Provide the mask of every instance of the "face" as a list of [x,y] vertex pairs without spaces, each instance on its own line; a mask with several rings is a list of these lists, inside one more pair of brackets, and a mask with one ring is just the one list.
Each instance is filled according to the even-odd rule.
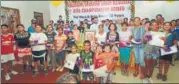
[[134,23],[136,26],[140,26],[140,19],[138,18],[137,17],[134,21]]
[[147,20],[144,19],[142,22],[142,25],[146,25],[145,24]]
[[98,21],[98,19],[96,17],[94,20],[94,23],[97,23]]
[[41,27],[37,25],[35,28],[36,32],[38,33],[42,31],[42,28]]
[[171,27],[172,26],[168,23],[167,22],[164,26],[164,30],[166,31],[170,31]]
[[150,25],[150,23],[146,23],[145,26],[145,28],[149,29]]
[[105,23],[107,25],[111,24],[110,23],[109,20],[106,20]]
[[126,18],[125,17],[124,22],[128,22],[128,19]]
[[72,53],[76,53],[77,52],[77,48],[74,46],[72,46],[71,49]]
[[52,31],[53,29],[53,28],[50,24],[47,29],[48,31]]
[[89,51],[90,49],[90,44],[89,43],[85,43],[84,46],[85,51]]
[[97,50],[100,54],[102,52],[102,48],[103,47],[99,46],[98,45]]
[[151,25],[152,30],[154,31],[158,31],[159,27],[159,25],[155,22],[154,21]]
[[115,27],[113,23],[110,27],[110,30],[113,31],[115,30]]
[[78,27],[76,24],[74,27],[75,31]]
[[60,15],[59,20],[62,20],[62,17]]
[[176,21],[172,21],[172,26],[175,27],[176,25]]
[[127,25],[123,25],[122,28],[123,29],[127,29]]
[[157,18],[157,21],[161,21],[162,19],[162,17],[161,16],[157,16],[156,20]]
[[177,26],[179,26],[179,20],[176,21]]
[[2,26],[1,30],[2,28],[2,33],[7,33],[8,32],[8,28],[4,26]]
[[104,51],[108,53],[109,51],[110,53],[110,46],[105,46]]
[[103,32],[104,30],[102,26],[99,26],[99,32]]
[[53,24],[53,21],[50,21],[49,24]]
[[63,32],[63,29],[61,28],[58,29],[58,33],[60,36]]
[[129,24],[130,26],[134,26],[134,21],[130,21]]
[[73,37],[73,35],[74,34],[70,33],[69,32],[68,37]]
[[24,31],[24,27],[20,26],[19,27],[18,25],[17,30],[20,32]]

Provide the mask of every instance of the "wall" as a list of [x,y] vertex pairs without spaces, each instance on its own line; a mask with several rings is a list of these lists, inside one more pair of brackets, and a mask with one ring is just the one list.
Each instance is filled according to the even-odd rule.
[[[173,19],[179,18],[179,11],[175,10],[175,9],[179,8],[179,1],[175,1],[172,3],[170,3],[166,1],[135,1],[135,16],[139,16],[139,17],[143,18],[147,17],[151,19],[156,18],[154,17],[158,14],[162,14],[165,18],[166,21],[169,21]],[[55,21],[56,22],[58,18],[59,15],[62,15],[64,20],[65,18],[64,3],[60,5],[57,7],[53,6],[50,2],[49,8],[50,6],[50,19]]]
[[31,24],[31,19],[35,18],[34,17],[34,12],[38,12],[43,13],[44,24],[46,25],[46,23],[47,25],[50,19],[49,5],[49,1],[1,1],[1,6],[13,8],[19,9],[20,13],[21,23],[24,24],[25,28],[26,26],[26,30]]

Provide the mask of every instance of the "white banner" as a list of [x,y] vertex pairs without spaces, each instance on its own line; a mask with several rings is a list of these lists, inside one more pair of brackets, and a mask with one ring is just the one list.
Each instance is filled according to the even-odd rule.
[[130,19],[131,17],[131,5],[132,1],[68,1],[68,4],[67,4],[69,11],[69,20],[73,20],[75,24],[79,24],[79,21],[83,21],[85,19],[91,20],[91,17],[96,16],[97,16],[99,21],[107,19],[115,20],[118,19],[122,19],[126,17],[126,18]]

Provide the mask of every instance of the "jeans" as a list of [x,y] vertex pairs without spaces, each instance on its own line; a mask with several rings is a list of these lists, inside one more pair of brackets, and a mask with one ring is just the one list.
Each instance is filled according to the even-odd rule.
[[94,78],[93,72],[82,72],[83,81],[84,80],[88,80],[87,79],[91,80],[95,79]]
[[136,47],[134,47],[135,61],[136,64],[141,64],[139,65],[144,67],[145,65],[144,57],[145,59],[144,52],[144,48]]
[[108,72],[108,73],[107,77],[102,77],[102,81],[100,82],[105,83],[112,83],[113,72]]
[[55,50],[53,49],[49,49],[47,53],[47,55],[49,59],[48,58],[48,63],[50,63],[54,69],[55,67],[56,69],[56,59]]

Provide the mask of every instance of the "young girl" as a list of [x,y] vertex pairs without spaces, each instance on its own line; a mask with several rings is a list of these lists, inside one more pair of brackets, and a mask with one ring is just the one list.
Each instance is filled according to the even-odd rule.
[[119,47],[120,55],[121,69],[121,74],[124,75],[128,76],[128,66],[130,57],[131,49],[132,48],[128,47],[130,44],[130,42],[132,34],[129,30],[128,32],[127,29],[128,24],[126,23],[122,23],[121,25],[122,27],[122,31],[119,33],[120,41],[119,45],[120,49]]
[[133,29],[132,30],[132,38],[135,42],[139,42],[139,44],[133,43],[134,52],[135,56],[135,71],[133,75],[136,77],[137,75],[138,77],[139,71],[139,67],[140,65],[140,70],[141,74],[140,79],[144,79],[144,69],[145,65],[144,56],[144,45],[143,40],[145,33],[145,29],[144,29],[142,25],[141,27],[141,19],[139,17],[135,17],[134,21],[135,23],[135,25]]
[[[79,60],[80,55],[81,54],[77,53],[77,45],[75,44],[73,44],[69,47],[71,47],[71,53],[69,53],[66,57],[66,59],[70,60],[70,59],[74,58],[72,59],[76,59],[76,63],[73,70],[69,70],[70,73],[78,75],[78,80],[80,78],[79,73],[79,67],[77,63],[78,59]],[[65,62],[66,62],[66,61],[65,60]]]
[[39,64],[38,66],[38,62],[39,60],[42,64],[43,61],[44,67],[44,74],[46,75],[48,74],[47,65],[47,61],[46,50],[47,52],[46,48],[47,40],[48,40],[47,36],[43,33],[42,34],[42,29],[40,25],[36,25],[35,31],[37,32],[32,34],[31,33],[30,42],[32,46],[32,55],[34,63],[34,67],[33,76],[34,78],[39,72],[38,73],[38,68]]
[[[93,59],[94,65],[94,69],[100,68],[100,67],[104,66],[104,64],[101,59],[97,59],[97,57],[95,55]],[[102,52],[103,54],[103,50],[101,45],[98,45],[95,53],[98,54],[99,56]],[[94,75],[96,80],[100,80],[101,84],[102,82],[103,84],[102,77],[95,75],[95,72]],[[97,53],[97,52],[98,52],[99,53]]]
[[99,52],[96,53],[96,57],[97,59],[101,59],[104,64],[108,66],[107,67],[106,73],[108,73],[107,77],[103,77],[103,83],[112,83],[112,77],[114,72],[115,66],[115,61],[116,63],[119,55],[119,53],[115,53],[111,52],[111,48],[110,45],[106,44],[104,47],[104,53],[103,53],[99,55]]
[[52,72],[54,72],[56,67],[56,63],[55,50],[53,49],[55,49],[53,44],[54,42],[54,38],[56,35],[56,33],[55,33],[52,25],[48,25],[47,27],[47,31],[46,34],[48,39],[47,46],[48,52],[47,50],[48,59],[49,57],[48,64],[53,66],[52,67],[52,69],[53,67]]
[[32,54],[29,41],[30,35],[30,33],[26,32],[24,26],[25,25],[19,24],[15,27],[17,27],[17,32],[14,37],[17,44],[18,55],[20,59],[21,58],[23,60],[23,64],[21,73],[22,75],[25,71],[26,73],[27,67],[28,66],[26,65],[31,64],[31,54]]
[[73,35],[77,43],[81,42],[80,41],[80,31],[78,30],[78,26],[76,25],[75,24],[72,31],[73,33]]
[[146,25],[150,24],[150,26],[148,27],[151,27],[151,31],[149,31],[149,28],[148,28],[145,29],[145,39],[147,42],[145,46],[145,64],[146,62],[145,71],[146,69],[145,74],[148,79],[149,77],[149,81],[152,82],[151,78],[153,73],[154,67],[156,63],[156,60],[159,55],[159,50],[160,48],[156,46],[152,45],[150,45],[150,40],[152,40],[152,36],[151,35],[152,33],[156,33],[159,32],[159,24],[155,21],[154,20],[151,24],[146,22],[145,26]]
[[[158,79],[162,79],[163,81],[167,81],[167,74],[169,69],[169,65],[172,60],[172,55],[174,54],[170,54],[166,55],[160,56],[159,65],[159,72],[157,76]],[[169,22],[165,22],[164,25],[165,37],[160,38],[163,40],[164,40],[165,45],[163,47],[164,51],[165,50],[174,45],[174,36],[171,32],[171,23]]]
[[9,25],[3,24],[1,26],[2,31],[1,40],[1,60],[2,66],[4,70],[5,76],[5,80],[9,80],[11,79],[10,75],[8,71],[14,75],[18,74],[17,72],[12,69],[12,61],[15,60],[13,46],[14,48],[14,36],[7,31],[9,31],[8,26]]
[[66,48],[69,52],[67,53],[69,53],[71,49],[70,49],[72,45],[76,44],[75,41],[75,39],[73,37],[73,32],[71,30],[68,34],[67,43],[67,47]]
[[106,33],[105,31],[104,33],[104,28],[102,24],[100,25],[99,25],[98,29],[99,33],[98,31],[95,36],[97,40],[97,43],[100,44],[104,44],[105,43]]
[[68,24],[65,24],[64,29],[64,34],[67,36],[70,31],[69,26]]
[[55,36],[54,43],[56,54],[57,67],[59,67],[55,70],[57,71],[61,71],[59,72],[63,71],[64,67],[62,66],[64,65],[65,51],[66,42],[67,38],[66,35],[63,34],[63,29],[64,28],[60,27],[58,29],[58,35]]

